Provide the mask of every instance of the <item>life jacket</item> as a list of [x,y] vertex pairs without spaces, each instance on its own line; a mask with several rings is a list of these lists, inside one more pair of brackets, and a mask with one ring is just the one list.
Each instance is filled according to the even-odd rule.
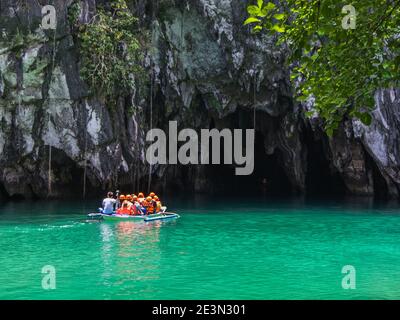
[[161,212],[161,209],[162,205],[161,201],[157,200],[159,201],[156,201],[156,211],[157,213]]
[[147,212],[148,214],[152,214],[154,213],[156,208],[155,205],[156,204],[154,200],[150,202],[148,202],[146,201],[148,205],[147,208]]
[[153,213],[153,207],[151,202],[148,202],[145,198],[142,203],[142,207],[144,207],[146,211],[146,214],[150,214]]
[[129,210],[133,210],[133,203],[127,200],[126,201],[127,205]]
[[135,201],[132,206],[133,215],[140,215],[142,214],[140,210],[139,209],[143,207],[138,203],[140,202],[136,201]]
[[122,207],[117,210],[117,214],[124,215],[130,215],[132,214],[132,210],[131,210],[128,208],[126,208]]
[[132,214],[132,203],[126,200],[121,204],[121,207],[117,210],[117,214],[130,215]]

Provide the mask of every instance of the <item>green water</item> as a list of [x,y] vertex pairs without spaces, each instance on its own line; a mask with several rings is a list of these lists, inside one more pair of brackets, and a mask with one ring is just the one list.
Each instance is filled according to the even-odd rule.
[[[5,299],[400,299],[400,209],[398,205],[384,207],[363,203],[283,201],[279,202],[250,201],[246,203],[238,200],[217,203],[208,201],[168,203],[182,216],[179,220],[167,222],[140,223],[134,222],[86,222],[85,214],[96,207],[96,203],[8,203],[0,206],[0,298]],[[56,290],[42,290],[42,267],[46,265],[53,265],[56,271]],[[346,265],[353,265],[356,270],[356,290],[342,289],[342,268]]]

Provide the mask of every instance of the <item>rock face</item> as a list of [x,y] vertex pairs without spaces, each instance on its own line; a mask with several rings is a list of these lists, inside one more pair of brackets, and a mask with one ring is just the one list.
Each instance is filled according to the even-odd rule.
[[[147,187],[149,166],[145,161],[145,132],[151,127],[166,128],[169,120],[177,120],[179,128],[256,128],[255,172],[251,177],[235,178],[232,166],[166,165],[152,167],[152,187],[158,190],[190,190],[198,192],[216,192],[230,187],[235,191],[260,190],[289,192],[336,191],[359,195],[375,195],[399,197],[400,178],[400,95],[398,90],[377,91],[373,125],[366,127],[356,121],[347,120],[334,138],[328,139],[321,130],[317,119],[305,121],[300,112],[302,107],[294,103],[288,73],[283,63],[285,52],[273,45],[273,41],[266,35],[252,36],[243,25],[246,3],[231,0],[153,1],[137,1],[131,6],[142,19],[142,25],[151,27],[154,49],[148,54],[147,64],[154,76],[153,97],[139,103],[139,108],[144,117],[130,110],[130,100],[122,96],[116,108],[111,108],[99,97],[89,96],[86,85],[79,76],[79,53],[66,18],[68,8],[73,1],[55,1],[57,16],[57,31],[42,31],[39,27],[41,20],[41,7],[36,1],[23,6],[11,1],[1,0],[0,23],[6,27],[0,40],[0,189],[4,197],[61,197],[79,194],[95,194],[108,188],[138,189]],[[102,1],[79,1],[81,9],[80,23],[88,22]],[[23,45],[19,46],[16,37],[16,29],[24,31]],[[150,111],[154,120],[150,126]]]

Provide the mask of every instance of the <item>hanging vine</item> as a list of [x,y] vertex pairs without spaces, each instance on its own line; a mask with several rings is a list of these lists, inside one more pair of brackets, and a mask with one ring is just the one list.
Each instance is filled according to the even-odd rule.
[[89,87],[91,94],[104,97],[110,102],[116,103],[117,97],[129,95],[136,88],[141,87],[139,83],[145,81],[145,74],[143,66],[144,54],[146,47],[147,34],[138,28],[138,20],[130,11],[125,0],[112,0],[107,9],[103,7],[99,7],[96,14],[88,23],[77,26],[78,12],[78,1],[71,5],[69,11],[69,21],[72,28],[77,29],[76,35],[80,52],[81,62],[80,69],[81,75]]

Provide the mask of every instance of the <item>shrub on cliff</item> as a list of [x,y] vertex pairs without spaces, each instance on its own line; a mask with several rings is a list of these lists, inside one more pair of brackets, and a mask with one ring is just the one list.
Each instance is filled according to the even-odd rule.
[[80,54],[80,71],[82,77],[90,87],[91,93],[110,99],[123,95],[127,95],[135,91],[138,84],[144,78],[143,61],[143,55],[145,43],[145,36],[143,32],[139,33],[140,31],[137,24],[138,20],[130,11],[125,0],[112,0],[108,7],[109,8],[99,7],[96,13],[88,23],[76,26],[76,22],[79,16],[78,3],[74,3],[70,8],[69,13],[69,17],[70,23],[73,28],[77,28],[77,36]]

